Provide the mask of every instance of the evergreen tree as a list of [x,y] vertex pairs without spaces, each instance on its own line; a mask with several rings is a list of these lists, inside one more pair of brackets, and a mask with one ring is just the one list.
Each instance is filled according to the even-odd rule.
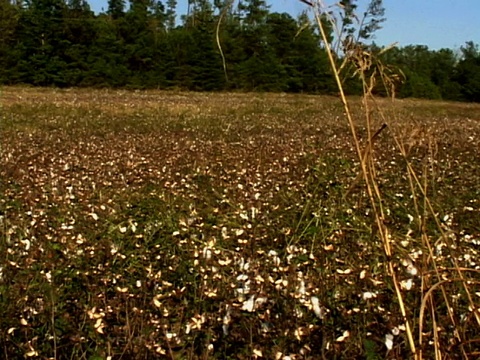
[[385,9],[383,5],[383,0],[370,0],[362,17],[359,19],[357,15],[357,8],[358,10],[357,0],[341,0],[338,4],[342,10],[340,15],[341,23],[340,33],[345,37],[357,40],[355,41],[370,39],[373,37],[375,32],[381,28],[381,23],[385,21],[384,14],[385,16]]
[[[293,86],[289,86],[291,91],[300,91],[305,92],[329,94],[338,91],[332,75],[327,54],[324,48],[320,46],[321,41],[315,26],[311,25],[306,14],[301,14],[297,21],[297,32],[293,42],[294,53],[291,66],[295,68],[298,75],[294,78],[301,81],[300,86],[297,90]],[[329,37],[333,31],[331,27],[326,27]]]
[[[124,0],[109,0],[106,13],[94,15],[86,0],[27,0],[23,3],[0,0],[0,84],[25,83],[44,86],[126,86],[138,88],[175,87],[194,90],[219,90],[226,89],[331,93],[335,88],[324,46],[320,40],[317,25],[310,25],[308,15],[302,14],[296,21],[288,14],[271,13],[265,0],[240,0],[235,7],[227,0],[189,0],[189,13],[182,17],[183,24],[176,24],[176,0],[130,0],[128,11]],[[433,52],[424,46],[408,46],[387,51],[381,56],[384,63],[398,66],[406,75],[406,81],[397,89],[400,96],[406,96],[455,100],[480,101],[480,52],[477,44],[469,41],[461,50],[461,57],[448,48]],[[363,19],[358,22],[354,15],[358,8],[356,0],[340,1],[342,33],[350,40],[343,44],[344,56],[357,45],[364,47],[368,45],[356,42],[371,39],[384,21],[384,9],[382,0],[369,0]],[[345,69],[345,88],[351,95],[362,91],[358,81],[351,78],[352,69]],[[222,19],[218,34],[224,56],[228,82],[225,77],[222,59],[216,40],[220,15]],[[332,38],[332,29],[326,21],[327,37]],[[382,49],[371,45],[370,49],[378,52]]]
[[385,21],[385,10],[382,0],[371,0],[367,7],[367,9],[364,14],[359,27],[360,29],[358,35],[359,39],[369,39],[373,37],[375,32],[381,28],[381,23]]
[[176,24],[176,13],[177,1],[175,0],[167,0],[166,4],[167,4],[166,18],[165,21],[166,27],[169,31],[170,30],[174,29]]
[[461,87],[461,96],[465,101],[480,102],[480,53],[479,46],[471,41],[461,48],[462,54],[462,58],[458,65],[456,70],[457,72],[455,78]]
[[235,76],[234,80],[237,86],[242,89],[253,90],[253,89],[269,91],[277,90],[283,92],[286,88],[286,81],[282,82],[280,78],[286,75],[285,71],[278,58],[275,57],[274,49],[268,44],[268,27],[266,23],[268,13],[268,7],[265,1],[261,0],[245,0],[238,3],[238,11],[240,22],[240,32],[237,38],[242,51],[239,55],[238,61],[234,66],[234,70]]
[[[182,51],[176,51],[177,54],[182,54],[185,69],[181,69],[182,78],[180,86],[196,90],[221,90],[224,86],[224,77],[221,59],[215,40],[216,25],[218,20],[214,15],[214,11],[211,3],[206,0],[196,0],[192,6],[189,16],[184,17],[184,25],[183,29],[176,29],[177,36],[181,32],[189,39],[188,46]],[[188,71],[190,78],[187,85],[183,77]],[[177,58],[177,64],[179,64],[179,58]],[[172,45],[177,47],[178,45]]]
[[67,86],[79,86],[83,81],[85,73],[88,69],[87,60],[95,34],[94,23],[95,19],[88,3],[83,0],[69,0],[65,10],[64,35],[65,39],[70,45],[65,51],[64,57],[67,64],[64,77]]
[[438,86],[432,80],[433,69],[437,66],[433,61],[433,52],[430,51],[427,46],[415,45],[417,46],[410,45],[401,49],[393,50],[387,52],[385,62],[396,65],[403,71],[406,77],[405,83],[401,85],[398,91],[399,97],[409,97],[435,99],[441,98],[441,92]]
[[67,60],[65,55],[71,44],[65,37],[65,21],[64,16],[66,12],[66,4],[61,0],[31,0],[26,3],[26,8],[21,14],[18,25],[18,45],[16,49],[19,53],[19,59],[15,70],[18,81],[36,85],[47,86],[53,85],[58,86],[67,86],[68,82],[65,78],[65,71],[67,67]]
[[107,14],[110,15],[113,19],[117,19],[123,17],[125,14],[125,0],[108,0],[108,7]]
[[266,2],[267,1],[261,0],[241,0],[238,5],[238,9],[244,14],[242,19],[244,24],[248,26],[259,26],[265,23],[267,16],[269,12],[269,7]]
[[15,45],[18,39],[17,27],[21,12],[20,8],[14,5],[8,0],[0,0],[0,79],[0,83],[7,83],[12,82],[12,77],[14,77],[12,70],[19,59],[19,55],[15,48]]
[[100,14],[94,23],[94,31],[96,35],[92,41],[87,60],[87,68],[81,85],[86,86],[114,86],[112,87],[124,86],[129,82],[130,72],[126,64],[124,44],[119,34],[117,24],[109,15]]
[[439,49],[441,50],[432,52],[431,63],[432,61],[431,80],[438,88],[442,99],[449,100],[460,100],[461,96],[460,91],[460,86],[454,78],[458,61],[456,54],[451,49]]

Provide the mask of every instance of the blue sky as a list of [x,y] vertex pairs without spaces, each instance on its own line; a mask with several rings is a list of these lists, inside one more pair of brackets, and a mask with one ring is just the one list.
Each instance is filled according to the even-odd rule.
[[[380,45],[388,45],[397,41],[400,46],[412,44],[426,45],[432,49],[446,48],[457,49],[470,40],[480,45],[480,0],[384,0],[384,5],[386,9],[386,21],[383,25],[383,29],[377,32],[375,41]],[[295,16],[307,7],[298,0],[271,0],[267,2],[272,4],[271,11],[288,12]],[[93,10],[98,12],[107,7],[107,0],[88,0]],[[187,0],[178,0],[178,13],[185,12]],[[359,3],[366,3],[366,0],[360,0]],[[326,1],[326,3],[333,3],[336,1]]]

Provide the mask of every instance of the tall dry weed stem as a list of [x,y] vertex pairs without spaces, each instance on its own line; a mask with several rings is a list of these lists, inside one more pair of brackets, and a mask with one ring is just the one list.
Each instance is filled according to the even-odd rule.
[[[440,346],[438,318],[441,307],[445,307],[453,330],[452,346],[458,347],[462,358],[467,359],[471,356],[464,348],[464,344],[475,340],[465,339],[459,331],[454,308],[449,299],[445,285],[455,283],[459,284],[466,296],[477,325],[480,325],[480,317],[473,299],[471,286],[477,283],[466,278],[467,269],[461,268],[453,251],[455,247],[438,217],[438,212],[430,201],[430,188],[435,182],[435,171],[436,139],[429,131],[419,127],[406,129],[396,126],[396,117],[395,112],[387,117],[384,107],[375,99],[374,92],[379,83],[394,103],[395,97],[395,86],[404,76],[402,72],[384,64],[380,59],[383,52],[388,51],[389,47],[374,53],[359,40],[360,36],[354,37],[350,32],[347,36],[338,26],[345,17],[344,6],[340,3],[328,7],[322,0],[311,4],[324,44],[343,105],[360,165],[360,173],[344,196],[346,197],[353,191],[359,181],[363,179],[366,193],[373,211],[377,235],[382,244],[387,263],[386,270],[394,288],[399,308],[404,320],[408,344],[413,358],[423,359],[422,350],[425,345],[424,334],[433,334],[434,353],[436,359],[444,359],[448,354],[442,353]],[[384,206],[385,202],[380,188],[381,178],[381,169],[376,169],[374,148],[375,142],[385,128],[389,129],[388,133],[405,162],[405,173],[409,182],[421,241],[423,257],[421,267],[421,302],[418,319],[414,317],[412,309],[408,309],[399,279],[398,268],[395,263],[398,244],[391,235]],[[362,102],[364,113],[363,119],[355,119],[344,89],[342,75],[349,66],[352,70],[353,75],[361,81],[363,91]],[[427,145],[429,152],[429,162],[424,165],[423,176],[418,174],[409,159],[409,151],[419,143]],[[451,268],[447,279],[443,268],[437,264],[434,247],[438,242],[443,242],[450,253]],[[326,27],[327,23],[332,26],[337,36],[336,42],[340,45],[335,47],[329,39]],[[364,126],[367,133],[367,142],[362,146],[357,130],[359,126]],[[436,241],[430,236],[428,228],[430,224],[434,225],[440,234],[440,238]],[[445,304],[436,303],[432,296],[439,289]],[[360,33],[363,22],[354,13],[350,17],[358,21],[358,33]],[[339,62],[337,54],[333,49],[339,50],[343,55],[343,61]],[[376,125],[374,117],[381,119],[381,126]],[[426,325],[428,313],[431,321]]]

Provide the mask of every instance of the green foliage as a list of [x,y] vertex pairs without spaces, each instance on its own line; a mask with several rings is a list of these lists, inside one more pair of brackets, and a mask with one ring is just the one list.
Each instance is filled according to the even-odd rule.
[[465,46],[461,48],[462,54],[462,59],[459,63],[457,69],[456,78],[459,84],[461,84],[461,95],[463,99],[469,101],[480,102],[480,53],[479,46],[471,42],[467,42]]
[[339,9],[338,12],[339,17],[335,21],[339,27],[338,32],[342,34],[341,38],[347,41],[361,41],[373,38],[375,32],[381,28],[381,23],[385,21],[385,9],[383,5],[383,0],[370,0],[366,6],[366,8],[360,19],[359,14],[357,0],[342,0],[337,3]]
[[472,42],[467,42],[465,47],[461,47],[462,53],[459,57],[452,49],[442,49],[435,51],[429,50],[427,46],[411,45],[401,48],[396,47],[385,52],[382,56],[384,62],[398,67],[406,76],[405,82],[398,87],[398,95],[402,97],[411,97],[433,99],[480,101],[480,79],[479,75],[480,57],[477,46]]
[[376,344],[374,341],[367,339],[365,339],[363,343],[364,344],[365,356],[366,360],[380,360],[381,358],[378,354],[376,350],[377,345]]
[[362,21],[358,35],[360,39],[367,39],[372,38],[374,34],[377,30],[381,29],[381,23],[385,21],[385,9],[383,6],[383,0],[371,0],[367,7],[367,9],[364,14],[364,17]]
[[399,93],[400,97],[412,97],[416,98],[437,99],[441,99],[441,94],[438,88],[427,76],[413,72],[406,72],[406,82]]
[[[296,19],[285,13],[272,13],[265,0],[246,0],[232,4],[223,0],[199,0],[189,2],[189,9],[179,25],[176,21],[177,1],[133,0],[110,0],[105,13],[94,14],[85,0],[30,0],[21,5],[5,0],[0,1],[0,84],[25,84],[62,87],[81,86],[147,88],[176,88],[201,91],[229,90],[299,92],[331,94],[336,92],[327,57],[315,25],[310,24],[309,18],[304,12]],[[391,49],[383,55],[385,63],[395,65],[406,74],[406,81],[397,88],[399,96],[453,100],[480,101],[480,57],[477,45],[469,41],[461,50],[461,57],[448,48],[433,52],[425,46],[409,46]],[[385,9],[381,0],[370,0],[361,19],[354,18],[358,8],[357,0],[341,1],[342,15],[339,31],[352,40],[370,41],[385,19]],[[359,94],[363,90],[347,68],[344,85],[347,94]],[[328,37],[333,39],[333,26],[327,24]],[[220,54],[219,43],[225,59]]]
[[16,38],[15,34],[19,19],[20,13],[20,9],[12,4],[9,0],[0,0],[0,34],[2,34],[0,37],[0,83],[9,83],[12,77],[11,70],[18,59],[18,53],[13,51]]
[[[332,83],[324,53],[319,46],[319,39],[313,26],[304,27],[305,17],[295,20],[288,14],[271,13],[265,1],[253,0],[238,3],[235,8],[227,9],[228,2],[206,0],[191,2],[188,13],[179,27],[175,22],[177,1],[171,0],[166,2],[145,0],[131,0],[128,9],[124,0],[109,0],[106,13],[94,14],[84,0],[30,0],[22,7],[18,7],[5,0],[1,1],[0,27],[3,35],[0,41],[0,82],[4,84],[21,83],[44,86],[100,86],[144,88],[166,88],[171,87],[205,91],[231,89],[271,91],[328,92]],[[221,47],[225,54],[226,70],[225,75],[216,37],[219,14],[224,12],[219,34]]]

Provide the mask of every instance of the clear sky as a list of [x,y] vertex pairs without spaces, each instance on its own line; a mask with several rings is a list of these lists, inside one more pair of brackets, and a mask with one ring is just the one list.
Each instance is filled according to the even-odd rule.
[[[386,9],[386,20],[382,29],[377,32],[375,42],[380,45],[388,45],[397,41],[400,46],[412,44],[426,45],[431,49],[448,48],[457,49],[468,41],[473,41],[480,45],[480,0],[384,0],[384,5]],[[271,0],[267,3],[272,4],[271,11],[288,12],[295,16],[308,7],[297,0]],[[107,0],[88,0],[93,10],[98,12],[107,7]],[[177,11],[180,15],[186,11],[187,0],[177,0],[179,5]],[[359,4],[368,2],[366,0],[360,0]],[[324,1],[329,5],[335,1]]]

